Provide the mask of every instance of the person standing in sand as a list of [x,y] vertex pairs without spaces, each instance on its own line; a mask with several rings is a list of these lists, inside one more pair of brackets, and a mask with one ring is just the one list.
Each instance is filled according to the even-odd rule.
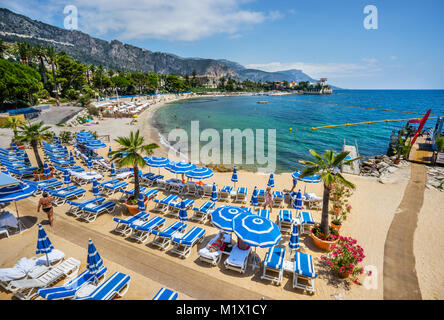
[[40,207],[46,213],[51,227],[55,226],[54,225],[53,214],[53,208],[52,204],[53,198],[49,196],[47,192],[42,193],[42,197],[39,201],[38,205],[37,212],[40,212]]
[[268,186],[265,193],[265,198],[264,209],[266,209],[268,205],[270,213],[271,215],[272,210],[273,200],[272,191],[271,193],[271,188],[272,187]]

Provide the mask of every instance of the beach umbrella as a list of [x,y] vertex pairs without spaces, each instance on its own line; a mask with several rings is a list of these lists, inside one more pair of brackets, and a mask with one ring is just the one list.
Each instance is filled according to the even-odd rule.
[[251,202],[250,200],[251,205],[256,206],[258,206],[258,191],[256,185],[255,187],[251,197]]
[[182,221],[188,221],[187,211],[185,205],[185,203],[182,199],[180,206],[179,215],[179,219]]
[[142,212],[146,210],[145,203],[145,198],[142,192],[139,193],[138,206],[138,210]]
[[213,183],[212,191],[210,200],[214,202],[218,201],[217,187],[215,183]]
[[250,214],[247,210],[243,208],[234,206],[221,206],[213,211],[211,214],[211,220],[213,225],[220,229],[224,231],[231,232],[233,231],[233,225],[232,220],[240,214]]
[[93,185],[92,190],[94,197],[98,197],[100,193],[99,190],[99,182],[95,179],[93,179]]
[[[302,171],[297,171],[292,174],[292,178],[306,183],[318,183],[322,181],[319,175],[305,176],[307,177],[300,178],[300,176],[302,173]],[[304,192],[305,194],[305,190],[304,188]]]
[[47,163],[45,162],[43,166],[43,177],[49,177],[51,176],[51,172],[49,167]]
[[288,245],[291,251],[298,250],[299,248],[299,237],[298,226],[297,224],[293,224],[291,235],[289,242],[289,245]]
[[112,156],[110,154],[112,151],[111,146],[109,146],[108,157],[110,159],[112,159]]
[[303,202],[301,190],[299,188],[299,190],[296,195],[296,197],[293,203],[293,208],[297,210],[302,210],[302,206]]
[[274,175],[275,174],[271,173],[268,181],[267,186],[269,186],[273,188],[274,186]]
[[144,157],[145,162],[146,162],[149,167],[158,167],[159,169],[159,174],[160,172],[160,167],[164,167],[170,164],[170,160],[166,158],[162,157],[158,157],[153,156],[149,157]]
[[64,170],[64,184],[70,184],[71,182],[70,174],[68,170]]
[[116,175],[116,171],[114,163],[111,163],[110,177],[115,177]]
[[166,166],[165,168],[169,171],[175,174],[183,174],[191,171],[195,169],[196,167],[197,166],[191,163],[188,163],[181,161],[178,162],[173,162]]
[[36,254],[46,254],[47,264],[49,267],[49,262],[48,255],[54,248],[46,233],[41,224],[39,224],[38,229],[38,236]]
[[90,274],[94,275],[94,281],[97,285],[97,273],[101,270],[103,266],[103,262],[91,239],[89,239],[88,247],[87,266],[87,270],[88,270]]
[[[259,247],[265,248],[274,246],[280,242],[282,236],[278,226],[270,220],[253,214],[249,214],[247,215],[239,215],[232,219],[232,227],[234,232],[238,237],[240,239],[247,244],[256,248]],[[254,257],[253,268],[254,270],[256,267],[256,260]]]
[[88,158],[87,164],[87,168],[90,169],[94,168],[93,167],[92,163],[92,159],[90,155]]
[[24,160],[25,166],[29,167],[30,165],[31,167],[31,163],[26,151],[24,153]]
[[236,168],[234,165],[233,172],[232,176],[231,181],[234,182],[234,189],[236,186],[236,182],[238,182],[238,177]]
[[186,173],[186,175],[188,178],[199,179],[206,179],[211,177],[214,175],[213,170],[210,169],[205,167],[196,167],[195,169],[191,171]]

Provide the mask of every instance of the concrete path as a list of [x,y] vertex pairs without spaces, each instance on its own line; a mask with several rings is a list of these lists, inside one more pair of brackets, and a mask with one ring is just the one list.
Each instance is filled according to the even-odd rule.
[[414,233],[416,229],[418,216],[423,204],[425,187],[427,178],[426,166],[412,163],[411,168],[411,177],[404,193],[404,195],[392,222],[386,238],[384,253],[383,282],[383,298],[386,300],[415,300],[422,299],[415,267],[415,258],[413,250],[413,245]]
[[[100,253],[102,257],[106,258],[146,277],[156,281],[169,288],[185,294],[193,298],[201,300],[205,299],[218,300],[260,300],[262,296],[258,293],[209,276],[194,269],[187,267],[125,243],[125,242],[83,227],[78,223],[71,222],[64,219],[58,219],[54,228],[49,232],[61,237],[77,245],[86,245],[86,241],[90,236],[93,240],[95,245],[100,248]],[[265,297],[268,301],[272,298]]]

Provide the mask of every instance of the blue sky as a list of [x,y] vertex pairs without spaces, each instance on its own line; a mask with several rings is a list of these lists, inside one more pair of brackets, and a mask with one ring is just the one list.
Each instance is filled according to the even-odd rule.
[[[335,1],[265,0],[137,0],[133,1],[117,0],[77,0],[63,1],[55,0],[18,2],[14,0],[2,0],[0,6],[56,26],[64,27],[65,15],[63,11],[66,5],[74,5],[78,11],[78,29],[96,37],[108,40],[115,39],[154,51],[170,52],[185,57],[222,58],[238,62],[243,65],[269,71],[275,71],[293,68],[301,69],[314,78],[325,76],[329,78],[329,82],[340,87],[358,89],[444,89],[443,39],[444,23],[444,0],[407,1],[393,0],[339,0]],[[375,5],[378,11],[378,30],[368,30],[363,27],[364,9],[368,5]]]

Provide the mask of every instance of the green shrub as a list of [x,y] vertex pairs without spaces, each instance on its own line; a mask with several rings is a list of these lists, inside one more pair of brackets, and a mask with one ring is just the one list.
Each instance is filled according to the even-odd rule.
[[79,93],[79,92],[73,89],[68,89],[65,94],[66,97],[71,100],[75,100],[79,99],[80,94]]
[[91,105],[87,107],[87,112],[88,110],[89,115],[94,116],[99,116],[99,112],[98,108],[92,105]]
[[437,148],[439,152],[443,152],[444,150],[444,136],[441,136],[441,135],[436,138],[435,142],[437,146]]

